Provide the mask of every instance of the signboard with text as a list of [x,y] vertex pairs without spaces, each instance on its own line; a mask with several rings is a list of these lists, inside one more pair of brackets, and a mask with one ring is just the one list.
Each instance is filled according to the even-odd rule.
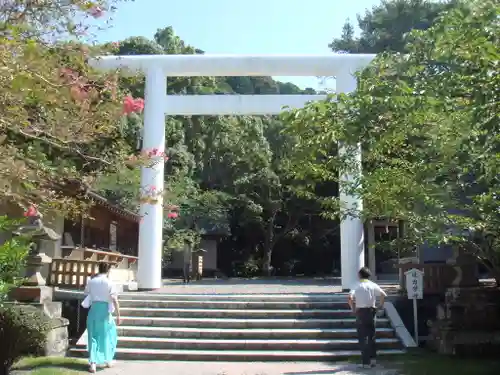
[[406,288],[409,299],[423,299],[423,288],[424,290],[423,282],[423,278],[424,272],[418,269],[413,268],[405,272],[406,280]]

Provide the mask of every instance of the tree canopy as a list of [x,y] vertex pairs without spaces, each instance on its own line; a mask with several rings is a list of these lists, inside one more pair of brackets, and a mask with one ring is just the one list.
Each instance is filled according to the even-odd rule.
[[[165,121],[166,134],[164,207],[166,247],[178,247],[186,239],[198,244],[201,235],[212,233],[225,234],[219,248],[222,270],[237,275],[249,275],[259,272],[284,274],[331,274],[340,244],[337,228],[339,217],[338,174],[353,166],[337,156],[337,142],[362,142],[364,176],[349,188],[365,200],[364,217],[384,216],[406,220],[415,242],[459,240],[442,228],[454,228],[453,235],[466,229],[477,237],[466,239],[481,259],[496,260],[482,252],[486,245],[498,248],[495,229],[498,175],[497,135],[497,88],[498,24],[494,15],[499,9],[494,1],[479,2],[407,0],[387,0],[358,17],[359,37],[353,24],[347,22],[343,34],[329,45],[333,51],[380,54],[372,66],[359,76],[359,92],[314,103],[299,111],[291,111],[280,118],[271,116],[168,116]],[[77,213],[75,201],[58,193],[53,185],[77,178],[115,202],[136,211],[140,202],[140,166],[149,159],[141,150],[144,77],[126,77],[92,71],[85,62],[90,56],[106,54],[204,54],[198,47],[189,45],[169,27],[159,29],[151,39],[140,35],[100,46],[89,42],[92,32],[90,25],[107,17],[113,8],[111,1],[6,2],[0,6],[0,55],[5,69],[0,70],[0,88],[5,99],[0,106],[1,199],[24,206],[31,203]],[[271,77],[168,77],[168,94],[312,94],[313,88],[302,89],[293,84],[276,81]]]
[[[207,116],[175,117],[169,116],[166,120],[166,139],[168,160],[166,164],[165,175],[166,206],[178,207],[178,217],[167,217],[165,225],[167,245],[177,247],[185,240],[198,240],[201,234],[212,233],[226,234],[240,230],[233,226],[246,228],[240,235],[245,236],[252,255],[260,259],[259,253],[266,254],[265,268],[269,273],[272,251],[277,241],[298,227],[297,210],[291,215],[285,200],[290,199],[280,162],[291,145],[281,133],[281,123],[271,116]],[[291,94],[312,93],[313,89],[302,90],[294,84],[277,82],[270,77],[168,77],[168,94]],[[152,41],[142,37],[134,37],[107,45],[116,54],[194,54],[203,52],[185,43],[170,26],[157,31]],[[138,204],[138,195],[135,187],[139,180],[138,169],[120,171],[113,175],[104,175],[97,184],[103,193],[123,204],[136,208]],[[126,133],[133,135],[129,140],[131,148],[141,135],[142,119],[136,114],[132,114],[125,125]],[[120,83],[135,97],[143,97],[144,77],[123,78]],[[129,186],[124,188],[117,186],[130,181]]]
[[97,172],[117,168],[123,157],[123,143],[117,131],[122,109],[123,94],[118,86],[117,77],[93,71],[86,63],[89,56],[103,53],[102,49],[82,43],[82,35],[91,32],[91,20],[107,16],[107,9],[111,9],[113,2],[76,0],[71,2],[63,1],[5,1],[0,6],[0,88],[2,99],[0,106],[0,180],[0,200],[25,206],[33,202],[55,208],[68,207],[68,199],[57,192],[54,185],[76,177],[90,182]]
[[341,36],[333,39],[329,46],[334,52],[364,53],[405,52],[409,33],[413,30],[425,30],[433,25],[441,13],[457,6],[460,2],[456,0],[437,1],[433,0],[383,0],[380,4],[376,5],[371,9],[367,9],[364,14],[357,14],[357,26],[361,32],[357,36],[355,25],[348,19],[344,25]]
[[285,115],[289,133],[301,139],[292,169],[297,177],[314,181],[337,179],[339,171],[348,172],[352,165],[330,153],[337,142],[363,143],[364,176],[350,186],[351,191],[364,199],[365,208],[361,215],[368,217],[386,217],[404,220],[415,243],[457,243],[495,270],[498,279],[500,267],[500,226],[499,169],[500,165],[499,110],[499,17],[500,7],[498,2],[486,0],[463,3],[440,16],[435,24],[427,30],[415,30],[409,35],[404,49],[407,54],[389,53],[381,54],[372,65],[359,76],[359,88],[357,92],[310,105],[305,108]]

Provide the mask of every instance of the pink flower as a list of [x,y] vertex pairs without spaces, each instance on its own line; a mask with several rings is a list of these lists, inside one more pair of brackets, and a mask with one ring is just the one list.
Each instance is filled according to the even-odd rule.
[[140,99],[135,99],[131,96],[127,96],[124,100],[123,105],[123,113],[127,115],[131,114],[132,113],[139,113],[143,111],[144,107],[144,100],[139,98]]
[[139,113],[143,111],[144,107],[144,100],[140,98],[136,99],[135,98],[133,109],[134,107],[134,112]]
[[25,217],[33,217],[38,215],[38,212],[35,206],[33,205],[31,205],[24,214]]
[[120,43],[118,42],[113,42],[111,43],[112,47],[117,48],[121,47],[120,46]]
[[158,155],[158,149],[156,148],[154,148],[149,151],[148,152],[148,156],[150,157]]
[[127,115],[128,115],[134,112],[134,99],[130,96],[128,96],[124,98],[123,107],[123,113]]
[[176,219],[178,217],[178,213],[176,212],[169,212],[167,215],[168,218],[171,219]]
[[95,18],[99,18],[103,16],[104,14],[104,13],[103,9],[97,6],[93,6],[89,11],[90,14]]

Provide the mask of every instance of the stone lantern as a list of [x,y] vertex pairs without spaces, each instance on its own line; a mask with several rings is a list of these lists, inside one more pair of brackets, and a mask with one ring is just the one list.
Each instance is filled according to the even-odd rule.
[[19,227],[13,234],[17,236],[29,236],[32,240],[31,248],[26,260],[25,277],[24,286],[46,286],[46,281],[42,275],[41,272],[43,266],[52,262],[52,259],[42,251],[44,243],[50,241],[54,242],[59,240],[61,236],[59,235],[53,230],[44,226],[42,219],[43,216],[38,212],[33,216],[28,217],[28,223]]
[[36,211],[33,215],[27,215],[28,223],[17,228],[13,235],[16,236],[28,236],[32,241],[30,251],[26,259],[25,275],[25,281],[22,286],[14,289],[11,294],[11,297],[18,302],[24,303],[28,303],[41,309],[51,320],[50,324],[51,328],[46,336],[45,343],[44,354],[48,356],[65,356],[69,346],[68,330],[69,320],[62,317],[62,302],[53,302],[53,289],[46,285],[46,281],[42,275],[41,272],[43,266],[51,263],[52,259],[43,252],[44,247],[44,243],[57,241],[61,238],[55,231],[44,226],[42,220],[42,215]]

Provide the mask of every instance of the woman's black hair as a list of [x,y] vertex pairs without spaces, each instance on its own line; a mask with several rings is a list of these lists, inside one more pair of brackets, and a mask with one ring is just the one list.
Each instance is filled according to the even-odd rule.
[[111,267],[112,266],[108,263],[102,262],[98,264],[98,273],[101,274],[107,274],[109,271]]
[[371,277],[371,273],[369,269],[366,267],[364,267],[360,269],[358,273],[359,277],[363,279],[369,279]]

